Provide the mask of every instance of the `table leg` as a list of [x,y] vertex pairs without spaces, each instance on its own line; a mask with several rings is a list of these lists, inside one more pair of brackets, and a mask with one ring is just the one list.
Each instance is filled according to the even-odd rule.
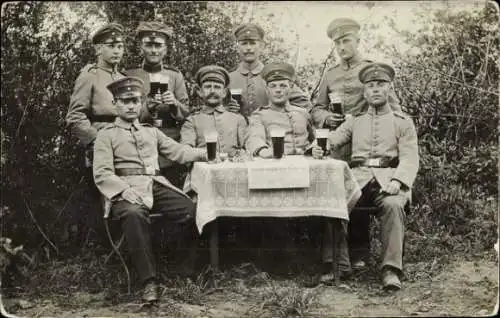
[[218,223],[217,219],[213,221],[212,221],[210,225],[210,239],[209,237],[210,244],[209,242],[210,248],[210,261],[211,265],[214,269],[218,270],[219,264],[219,238],[218,227]]
[[335,280],[335,284],[338,286],[340,283],[340,274],[339,259],[341,244],[340,245],[341,235],[341,224],[339,219],[335,218],[331,221],[332,232],[333,238],[333,260],[332,264],[333,268],[332,269],[334,274]]

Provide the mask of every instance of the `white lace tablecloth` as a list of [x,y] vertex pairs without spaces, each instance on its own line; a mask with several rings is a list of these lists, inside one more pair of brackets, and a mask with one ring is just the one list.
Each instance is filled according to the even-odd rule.
[[[210,164],[196,161],[190,174],[190,186],[198,195],[196,219],[197,226],[200,233],[205,225],[219,217],[290,217],[321,216],[348,220],[350,211],[361,195],[361,191],[353,175],[346,162],[329,158],[327,159],[317,160],[307,157],[309,164],[309,170],[310,186],[306,188],[249,189],[248,180],[248,163],[223,162],[218,164]],[[286,159],[281,163],[286,166]]]

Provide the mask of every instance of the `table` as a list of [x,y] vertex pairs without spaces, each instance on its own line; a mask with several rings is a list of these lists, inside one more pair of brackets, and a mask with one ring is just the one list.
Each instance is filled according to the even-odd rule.
[[[296,188],[264,190],[248,190],[248,163],[243,162],[237,163],[227,161],[215,164],[200,162],[194,163],[190,176],[190,187],[198,194],[197,201],[196,226],[201,234],[206,225],[220,217],[294,217],[317,216],[348,220],[350,211],[354,206],[361,195],[361,190],[346,162],[330,158],[321,159],[317,160],[306,156],[309,166],[310,187],[306,188]],[[218,260],[218,243],[214,233],[211,237],[211,254],[212,264],[217,266]],[[279,160],[279,164],[287,165],[288,156]],[[211,233],[217,232],[215,227]],[[213,251],[212,247],[216,247],[217,251]],[[275,160],[273,159],[260,159],[264,160]]]

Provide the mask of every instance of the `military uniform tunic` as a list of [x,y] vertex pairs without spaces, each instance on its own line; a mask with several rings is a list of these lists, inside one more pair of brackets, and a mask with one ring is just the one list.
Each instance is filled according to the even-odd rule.
[[[157,128],[141,124],[137,121],[132,124],[117,118],[115,122],[99,132],[94,145],[94,158],[93,169],[95,182],[98,188],[104,196],[111,200],[127,188],[132,187],[140,193],[143,200],[150,209],[153,203],[152,192],[152,183],[155,181],[176,191],[181,192],[162,176],[153,174],[159,169],[158,162],[158,155],[161,154],[173,161],[184,163],[205,159],[206,151],[202,149],[196,149],[178,143],[161,133]],[[137,175],[120,177],[115,174],[115,169],[130,168],[143,169],[152,175]]]
[[231,153],[235,153],[236,150],[244,147],[245,143],[247,124],[242,115],[227,111],[222,105],[215,107],[203,106],[203,108],[187,118],[181,130],[181,143],[194,147],[202,148],[206,146],[204,134],[210,131],[217,131],[218,135],[218,143],[220,148],[220,152]]
[[[321,82],[315,106],[311,111],[312,118],[315,126],[322,129],[326,118],[334,113],[330,108],[330,102],[328,94],[332,92],[337,92],[342,100],[344,113],[354,115],[366,110],[368,105],[363,95],[364,88],[358,77],[359,71],[367,65],[372,63],[372,61],[363,59],[358,56],[354,56],[349,62],[343,61],[328,70]],[[396,94],[391,90],[389,101],[393,110],[401,111]]]
[[[151,242],[149,212],[160,213],[168,220],[179,220],[195,214],[195,205],[182,191],[176,188],[165,178],[155,173],[158,169],[158,154],[160,153],[172,160],[183,163],[205,159],[206,155],[204,150],[192,148],[178,143],[163,134],[157,128],[137,122],[129,123],[117,118],[115,122],[102,129],[98,134],[94,146],[94,156],[93,171],[95,182],[101,193],[108,199],[112,201],[111,208],[111,218],[120,220],[131,261],[137,271],[139,279],[141,283],[156,277],[156,264]],[[140,197],[142,204],[132,203],[122,198],[122,192],[131,187]],[[118,173],[123,168],[141,170],[145,174],[130,175]]]
[[[189,104],[188,95],[183,76],[179,71],[174,68],[165,66],[160,66],[156,69],[147,70],[144,64],[142,68],[130,69],[126,71],[127,75],[139,77],[143,80],[146,97],[150,92],[150,85],[151,81],[168,82],[168,90],[172,93],[179,103],[177,107],[161,104],[158,107],[157,118],[162,120],[162,124],[159,128],[163,133],[176,141],[180,140],[180,130],[183,123],[190,111]],[[185,167],[174,163],[160,154],[159,161],[161,168],[170,168],[170,171],[164,171],[166,177],[167,177],[179,187],[183,181]],[[142,111],[140,118],[140,122],[152,123],[156,115],[149,112],[148,103],[156,103],[148,96],[148,101]]]
[[[334,149],[349,142],[352,144],[352,160],[387,157],[396,157],[400,160],[396,168],[368,167],[364,166],[354,167],[352,171],[364,193],[362,197],[373,199],[373,204],[380,209],[379,215],[381,228],[381,267],[390,266],[402,271],[403,267],[402,261],[405,217],[404,207],[410,198],[410,191],[417,173],[419,165],[418,144],[416,131],[412,120],[401,112],[392,111],[387,104],[377,110],[370,105],[366,113],[358,116],[351,117],[336,130],[331,132],[329,138],[330,145]],[[385,189],[392,179],[401,181],[401,188],[398,194],[391,195],[379,190]]]
[[[66,116],[66,121],[72,132],[79,140],[82,145],[86,147],[90,145],[96,137],[97,131],[107,125],[117,114],[113,102],[113,96],[106,86],[115,80],[124,77],[124,75],[114,70],[101,67],[94,64],[87,64],[81,71],[75,82],[74,89],[70,99],[70,104],[68,112]],[[99,121],[105,118],[106,120]]]
[[[146,96],[150,94],[150,83],[153,81],[164,82],[168,82],[168,89],[179,102],[178,107],[171,107],[177,111],[171,113],[169,105],[160,105],[158,113],[158,118],[163,120],[162,126],[160,130],[170,137],[177,141],[180,139],[180,129],[183,122],[190,112],[189,103],[189,99],[183,75],[179,71],[174,68],[163,66],[154,72],[150,72],[143,68],[130,69],[126,71],[126,75],[133,76],[143,79]],[[141,115],[141,119],[150,120],[152,115],[146,111]]]
[[352,117],[340,126],[336,131],[330,132],[329,141],[332,148],[337,148],[349,142],[352,144],[352,160],[363,158],[398,157],[399,163],[398,168],[386,168],[358,167],[352,169],[361,188],[363,187],[374,177],[383,188],[393,179],[399,180],[407,189],[411,188],[419,166],[418,144],[415,127],[411,119],[401,112],[393,112],[387,104],[381,109],[377,110],[370,106],[368,111],[361,115]]
[[314,134],[312,128],[312,124],[309,113],[302,108],[288,104],[283,109],[270,105],[258,109],[251,115],[248,131],[248,136],[246,144],[246,149],[255,155],[257,151],[263,148],[272,147],[272,143],[270,131],[275,128],[285,129],[284,146],[284,151],[285,155],[302,154],[307,150],[310,149],[311,145],[314,140]]
[[[264,66],[260,61],[254,69],[248,70],[241,62],[235,71],[229,73],[230,79],[230,89],[242,89],[242,103],[240,113],[247,118],[251,115],[253,111],[260,107],[265,106],[270,102],[267,96],[265,80],[260,76]],[[289,100],[291,104],[309,110],[312,106],[306,94],[301,91],[299,87],[295,85],[290,94]]]

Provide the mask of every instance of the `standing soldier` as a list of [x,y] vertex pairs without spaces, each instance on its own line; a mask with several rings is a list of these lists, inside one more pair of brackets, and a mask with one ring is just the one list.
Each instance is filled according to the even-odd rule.
[[[180,137],[180,130],[185,119],[190,112],[188,94],[183,76],[181,72],[175,68],[162,64],[167,51],[167,40],[172,36],[173,32],[172,28],[158,22],[150,21],[152,22],[141,22],[136,30],[140,45],[141,51],[144,57],[143,63],[140,68],[130,69],[126,71],[127,75],[137,77],[143,80],[145,88],[145,92],[148,97],[141,117],[141,121],[155,123],[160,130],[175,141],[179,141]],[[162,174],[177,187],[182,188],[187,169],[184,165],[177,164],[160,155],[160,166]],[[159,91],[151,92],[152,83],[159,84]]]
[[80,74],[76,80],[73,92],[70,99],[70,104],[68,112],[66,116],[66,122],[74,135],[78,138],[81,145],[85,147],[87,160],[87,167],[91,167],[93,143],[98,130],[105,126],[110,122],[113,122],[117,114],[112,102],[113,96],[106,87],[110,82],[125,76],[117,70],[124,53],[123,28],[120,24],[110,23],[97,30],[91,40],[94,45],[97,53],[97,63],[87,65],[81,70]]
[[[315,105],[311,112],[314,124],[318,128],[336,129],[345,119],[345,114],[352,115],[358,114],[367,108],[367,103],[363,95],[363,86],[357,75],[362,68],[373,62],[363,58],[358,51],[360,25],[354,20],[347,18],[339,18],[332,21],[327,28],[327,34],[334,42],[336,51],[340,59],[340,63],[328,70],[321,82]],[[370,236],[369,229],[371,216],[365,213],[357,213],[355,209],[350,215],[349,230],[349,237],[352,261],[352,267],[356,269],[365,267],[365,259],[370,250]],[[349,160],[351,152],[350,145],[346,146],[337,152],[337,158],[345,161]],[[397,98],[391,89],[389,97],[390,108],[397,111],[401,110]],[[341,115],[329,106],[335,103],[340,103],[343,110]]]
[[[362,198],[372,201],[380,210],[378,216],[381,222],[381,264],[383,288],[391,290],[397,290],[401,288],[400,276],[403,270],[402,257],[403,253],[404,225],[405,216],[404,207],[409,202],[411,189],[419,167],[418,140],[415,127],[411,119],[400,111],[392,111],[388,101],[395,70],[390,66],[382,63],[373,63],[362,68],[359,73],[359,80],[364,84],[364,94],[369,106],[365,112],[351,117],[336,130],[331,132],[329,138],[330,145],[334,151],[343,145],[348,143],[352,144],[352,154],[350,162],[350,166],[363,192]],[[316,147],[312,152],[319,151]]]
[[[230,73],[230,89],[241,89],[242,103],[240,111],[242,115],[248,118],[254,110],[262,106],[268,105],[269,100],[266,91],[266,83],[261,74],[264,67],[263,63],[259,59],[260,52],[263,47],[264,30],[260,26],[250,23],[239,25],[234,31],[234,35],[237,41],[237,47],[241,61],[236,69]],[[304,108],[309,110],[312,106],[306,94],[301,91],[299,87],[294,86],[289,96],[290,104]]]
[[[113,122],[117,114],[112,102],[113,96],[106,87],[112,81],[123,77],[124,75],[118,71],[118,66],[124,54],[123,27],[115,23],[110,23],[97,30],[91,38],[96,51],[97,59],[96,63],[86,65],[81,71],[76,80],[69,107],[66,117],[66,122],[73,135],[77,137],[80,144],[85,148],[85,165],[87,169],[85,175],[88,188],[88,194],[91,198],[90,204],[100,204],[100,196],[93,179],[91,169],[93,154],[93,146],[98,130]],[[89,213],[94,221],[94,225],[98,225],[102,219],[101,209],[96,206],[90,209]],[[77,222],[82,222],[85,215],[76,215]]]

